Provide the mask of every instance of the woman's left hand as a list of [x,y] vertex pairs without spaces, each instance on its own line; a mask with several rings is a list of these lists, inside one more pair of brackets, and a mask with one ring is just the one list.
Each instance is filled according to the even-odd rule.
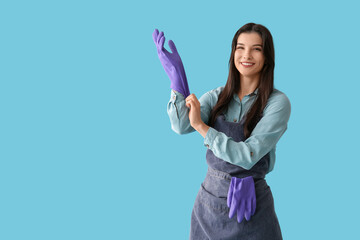
[[191,126],[195,129],[197,129],[197,127],[203,123],[202,119],[201,118],[200,103],[195,95],[196,94],[191,94],[185,99],[186,105],[189,109],[190,108],[189,114],[189,118]]

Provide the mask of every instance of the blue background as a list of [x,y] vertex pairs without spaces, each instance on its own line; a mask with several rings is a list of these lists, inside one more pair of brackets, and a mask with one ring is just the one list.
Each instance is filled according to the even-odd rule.
[[261,23],[270,30],[274,38],[276,62],[275,73],[275,86],[289,97],[292,107],[288,129],[277,144],[277,159],[274,171],[266,176],[273,193],[276,209],[284,239],[353,239],[358,237],[359,195],[359,155],[357,155],[360,118],[358,112],[359,98],[359,8],[354,1],[228,1],[221,3],[206,1],[135,1],[129,4],[122,1],[0,1],[0,239],[188,239],[191,213],[195,198],[207,169],[202,136],[196,132],[181,136],[172,131],[166,109],[170,96],[170,82],[158,58],[152,35],[155,28],[165,32],[165,46],[169,50],[167,41],[173,39],[184,63],[191,91],[199,98],[202,94],[226,83],[231,42],[236,31],[247,22]]

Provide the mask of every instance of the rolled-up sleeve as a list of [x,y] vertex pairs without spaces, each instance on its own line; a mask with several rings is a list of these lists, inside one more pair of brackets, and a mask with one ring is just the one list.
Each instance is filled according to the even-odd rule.
[[282,93],[270,98],[263,112],[263,116],[253,130],[249,138],[244,141],[237,142],[223,133],[218,131],[210,126],[204,140],[204,146],[208,147],[217,157],[232,164],[242,167],[248,170],[252,168],[262,157],[275,147],[280,138],[286,130],[291,111],[291,105],[287,96]]
[[[190,133],[196,130],[191,126],[189,118],[189,109],[186,105],[184,96],[180,93],[173,90],[171,90],[171,96],[170,100],[167,105],[167,112],[169,116],[172,130],[179,134],[185,134]],[[212,104],[217,98],[217,93],[213,91],[209,91],[201,96],[199,100],[200,104],[201,118],[206,125],[208,122]]]

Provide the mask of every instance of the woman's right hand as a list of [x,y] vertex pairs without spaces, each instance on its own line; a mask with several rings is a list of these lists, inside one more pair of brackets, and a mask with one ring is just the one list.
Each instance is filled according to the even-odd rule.
[[153,39],[157,49],[159,59],[171,81],[171,88],[176,91],[180,92],[186,98],[190,93],[185,72],[183,64],[175,46],[174,42],[171,40],[168,41],[168,44],[172,52],[172,53],[168,52],[164,47],[165,37],[163,32],[159,32],[157,28],[153,33]]

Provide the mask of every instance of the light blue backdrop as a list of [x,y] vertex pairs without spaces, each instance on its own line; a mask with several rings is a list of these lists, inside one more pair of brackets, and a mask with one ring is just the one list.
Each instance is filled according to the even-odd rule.
[[354,239],[358,237],[359,207],[359,126],[359,16],[356,1],[342,1],[334,3],[327,1],[226,1],[222,3],[206,1],[136,1],[129,3],[122,1],[0,1],[0,238],[7,240],[16,239],[188,239],[191,212],[197,192],[206,173],[206,149],[203,145],[203,137],[197,132],[181,136],[172,131],[166,109],[170,96],[170,82],[160,63],[152,37],[155,28],[165,32],[166,44],[171,38],[175,43],[184,63],[191,91],[198,97],[210,90],[226,83],[231,41],[238,28],[249,22],[264,24],[273,34],[276,56],[275,87],[287,94],[292,104],[292,111],[287,131],[277,144],[277,160],[274,171],[266,177],[273,192],[276,208],[284,239]]

